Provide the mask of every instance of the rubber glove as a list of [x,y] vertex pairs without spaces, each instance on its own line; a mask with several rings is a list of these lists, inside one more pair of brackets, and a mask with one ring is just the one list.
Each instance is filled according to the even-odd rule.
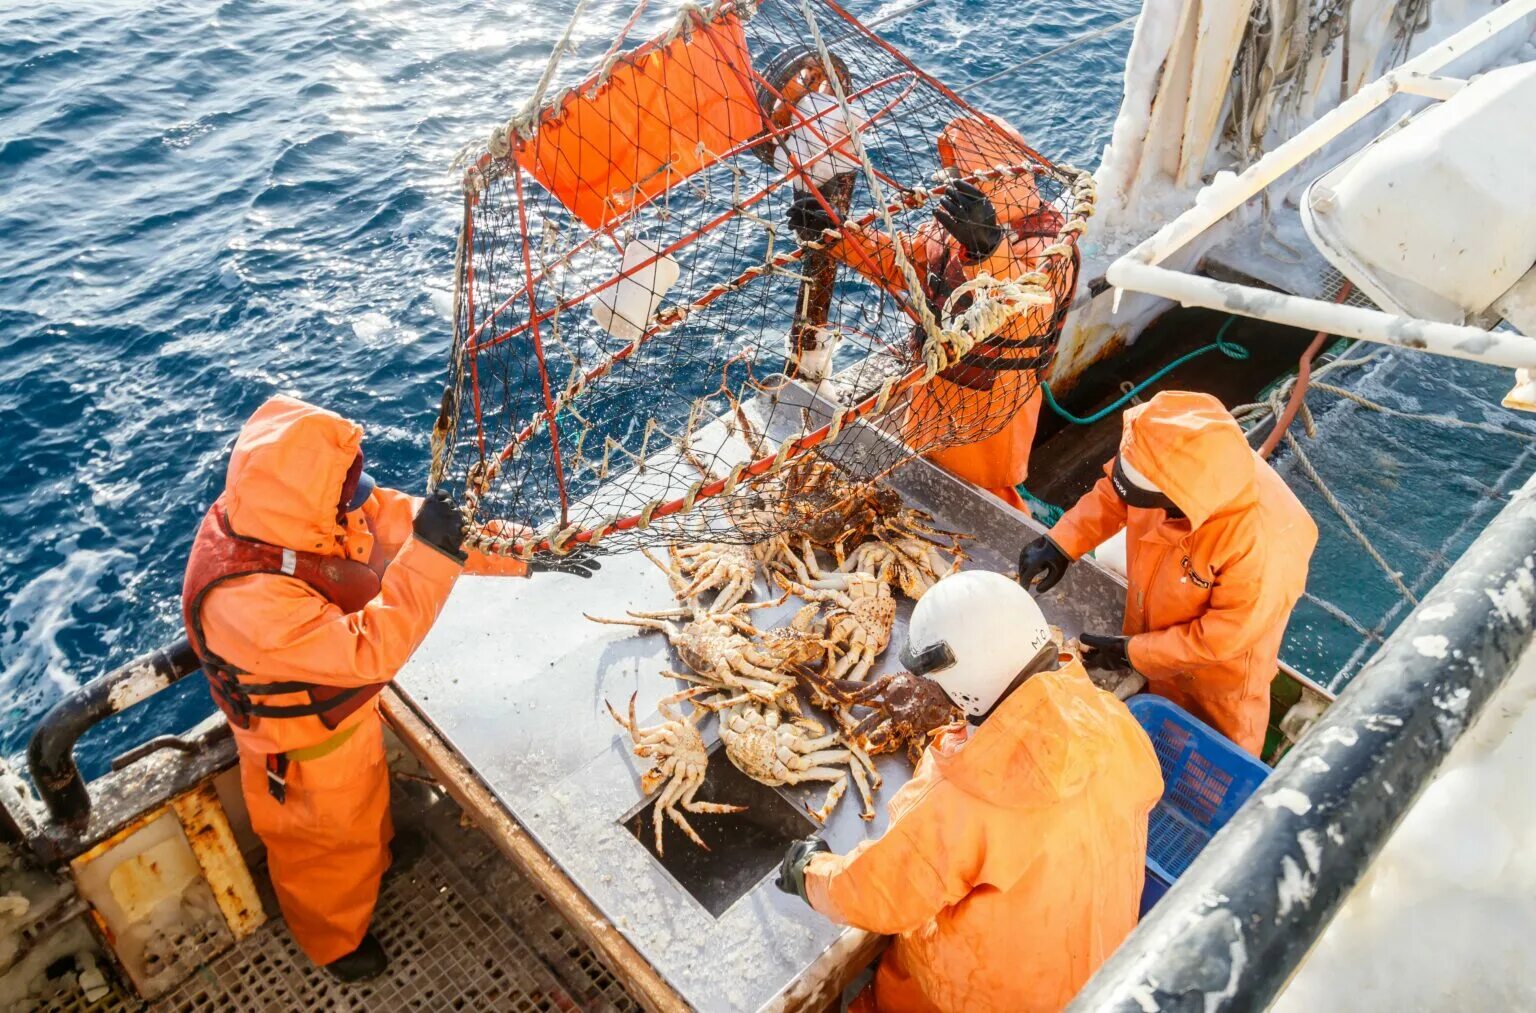
[[775,885],[782,892],[799,897],[803,901],[808,902],[805,885],[805,871],[811,859],[817,854],[830,852],[830,848],[825,841],[817,837],[811,837],[794,842],[790,845],[782,861]]
[[978,261],[992,254],[1003,239],[1004,231],[998,222],[995,210],[991,202],[981,190],[972,183],[962,180],[954,183],[942,199],[934,216],[943,228],[961,244],[972,262]]
[[1094,670],[1132,669],[1128,653],[1129,637],[1102,635],[1084,633],[1078,639],[1083,648],[1082,660],[1086,669]]
[[413,522],[413,531],[417,539],[450,557],[462,565],[467,558],[463,545],[465,523],[463,515],[446,489],[437,489],[424,499]]
[[1071,561],[1047,536],[1042,536],[1024,547],[1020,554],[1018,568],[1018,582],[1027,589],[1031,589],[1031,584],[1038,577],[1039,581],[1032,590],[1042,593],[1050,590],[1060,581]]
[[815,197],[808,193],[801,193],[794,200],[789,209],[788,222],[801,242],[820,242],[824,230],[837,228],[837,224],[829,213]]

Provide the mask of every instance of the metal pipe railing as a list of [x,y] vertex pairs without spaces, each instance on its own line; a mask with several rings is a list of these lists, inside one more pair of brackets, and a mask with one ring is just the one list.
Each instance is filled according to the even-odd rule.
[[40,798],[55,821],[76,830],[83,828],[89,821],[91,804],[88,790],[74,759],[74,747],[79,738],[96,723],[145,699],[198,670],[201,664],[188,641],[184,638],[133,661],[72,691],[54,706],[35,729],[28,746],[28,768]]
[[1196,195],[1192,206],[1111,264],[1105,279],[1116,289],[1115,308],[1123,291],[1139,292],[1173,300],[1185,306],[1200,306],[1296,327],[1513,368],[1530,368],[1536,359],[1536,339],[1511,331],[1494,331],[1412,318],[1228,283],[1159,266],[1161,262],[1203,234],[1395,96],[1407,94],[1443,100],[1455,94],[1464,82],[1434,77],[1437,72],[1471,50],[1536,12],[1536,0],[1509,0],[1455,34],[1370,83],[1234,177],[1220,177]]
[[1070,1008],[1079,1011],[1264,1011],[1291,976],[1450,751],[1506,680],[1530,645],[1536,622],[1536,484],[1529,480],[1314,726],[1083,989]]

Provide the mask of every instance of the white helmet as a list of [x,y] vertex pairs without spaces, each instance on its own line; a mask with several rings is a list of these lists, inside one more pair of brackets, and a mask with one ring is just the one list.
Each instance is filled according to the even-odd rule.
[[931,678],[969,717],[978,718],[989,713],[1025,670],[1035,667],[1052,642],[1051,629],[1034,598],[1015,581],[992,571],[970,570],[943,577],[921,597],[913,611],[900,661],[911,672]]

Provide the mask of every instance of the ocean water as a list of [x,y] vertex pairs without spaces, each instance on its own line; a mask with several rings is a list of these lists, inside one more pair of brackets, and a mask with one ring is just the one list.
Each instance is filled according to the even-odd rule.
[[[420,492],[427,472],[427,440],[445,374],[450,276],[459,203],[451,158],[522,104],[575,4],[462,0],[243,0],[146,4],[105,1],[0,5],[0,702],[0,753],[17,760],[37,720],[64,692],[180,634],[178,591],[192,531],[222,484],[224,460],[241,421],[273,392],[293,393],[364,423],[371,471],[384,483]],[[957,87],[1135,13],[1136,0],[1006,4],[977,0],[940,0],[879,29],[926,68]],[[1048,157],[1095,165],[1118,108],[1128,25],[967,95],[980,107],[1009,117]],[[88,777],[104,771],[110,758],[151,735],[184,729],[213,709],[201,680],[193,679],[97,728],[78,751]],[[574,37],[573,65],[600,56],[631,7],[595,0]],[[849,3],[852,13],[872,19],[911,3]],[[643,38],[676,8],[659,0],[636,32]]]

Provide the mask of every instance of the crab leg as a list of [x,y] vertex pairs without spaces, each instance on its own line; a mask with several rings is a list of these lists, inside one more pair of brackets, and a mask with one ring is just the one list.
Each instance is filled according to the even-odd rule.
[[748,697],[768,703],[776,702],[790,687],[789,686],[741,677],[728,670],[723,677],[718,672],[707,675],[692,673],[662,672],[664,676],[694,683],[704,692],[717,692],[729,690],[744,690]]
[[671,555],[674,565],[670,566],[653,555],[642,546],[640,550],[644,556],[666,574],[669,586],[675,597],[681,600],[687,600],[689,596],[685,593],[684,583],[676,566],[676,554]]
[[[872,821],[875,817],[875,813],[869,784],[861,767],[858,763],[850,763],[849,768],[854,777],[855,784],[861,796],[864,807],[860,817],[866,821]],[[875,786],[879,787],[878,775],[875,775]],[[861,757],[865,763],[869,762],[867,758]],[[873,766],[871,765],[871,771],[873,774]]]
[[683,791],[683,781],[679,779],[672,779],[657,800],[653,812],[653,822],[655,826],[655,842],[658,855],[664,855],[663,844],[663,814],[673,820],[695,844],[707,851],[708,847],[682,815],[674,807],[674,803]]
[[807,804],[805,807],[809,815],[819,823],[824,823],[846,792],[849,777],[839,771],[828,768],[814,768],[804,772],[800,776],[802,780],[817,780],[832,781],[831,785],[821,807],[813,811]]
[[677,631],[674,625],[663,620],[670,618],[681,617],[676,615],[641,613],[630,612],[631,619],[619,619],[594,616],[582,612],[584,618],[596,623],[612,625],[620,625],[668,633],[669,636],[675,636]]
[[703,782],[703,775],[701,771],[698,781],[691,784],[683,796],[680,802],[683,808],[691,812],[711,814],[723,814],[738,813],[747,811],[749,807],[727,804],[695,801],[695,797]]

